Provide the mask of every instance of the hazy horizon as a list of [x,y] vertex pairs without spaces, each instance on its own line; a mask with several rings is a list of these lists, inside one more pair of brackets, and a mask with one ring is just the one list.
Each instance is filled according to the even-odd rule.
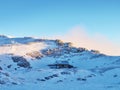
[[73,42],[75,46],[85,47],[86,48],[91,49],[95,49],[99,50],[103,53],[113,55],[120,55],[120,34],[120,11],[119,13],[120,7],[120,1],[118,0],[99,0],[101,1],[95,0],[45,0],[4,0],[0,1],[0,34],[11,36],[23,37],[26,36],[36,37],[47,38],[58,38],[63,40],[64,41],[68,41]]

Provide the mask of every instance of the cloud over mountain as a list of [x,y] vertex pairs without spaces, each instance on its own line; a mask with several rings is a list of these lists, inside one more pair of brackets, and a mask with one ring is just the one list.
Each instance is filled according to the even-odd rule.
[[106,36],[99,34],[90,35],[90,34],[86,32],[86,30],[82,27],[79,26],[75,27],[68,31],[68,32],[61,36],[57,36],[57,38],[59,38],[63,40],[64,41],[68,41],[74,43],[72,44],[78,47],[84,47],[88,49],[95,49],[101,51],[103,53],[110,55],[120,55],[119,52],[120,54],[120,50],[119,43],[117,43],[113,42],[106,37]]

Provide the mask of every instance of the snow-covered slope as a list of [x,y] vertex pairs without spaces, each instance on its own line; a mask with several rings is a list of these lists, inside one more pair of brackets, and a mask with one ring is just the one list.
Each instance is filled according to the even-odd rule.
[[120,88],[120,57],[118,56],[109,56],[102,54],[97,51],[93,50],[89,51],[88,50],[84,48],[79,48],[73,47],[72,48],[71,43],[63,43],[62,41],[58,40],[49,40],[37,39],[29,37],[21,38],[11,38],[1,35],[0,38],[0,90],[53,90],[97,90],[119,90]]

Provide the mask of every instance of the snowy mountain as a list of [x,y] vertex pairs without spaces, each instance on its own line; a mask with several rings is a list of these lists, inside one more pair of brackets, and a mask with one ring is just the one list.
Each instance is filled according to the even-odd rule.
[[53,90],[97,90],[120,90],[120,57],[118,56],[108,56],[104,54],[101,54],[99,51],[93,50],[90,51],[84,48],[79,48],[73,47],[71,43],[67,42],[63,42],[60,40],[34,39],[36,38],[27,37],[19,38],[10,38],[6,36],[2,35],[0,35],[0,90]]

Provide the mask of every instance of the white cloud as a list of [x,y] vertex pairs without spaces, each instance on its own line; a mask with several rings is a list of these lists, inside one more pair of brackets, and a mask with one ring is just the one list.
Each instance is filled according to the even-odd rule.
[[98,34],[92,35],[92,36],[86,32],[86,30],[82,27],[79,26],[75,27],[63,35],[61,36],[56,36],[53,38],[58,38],[64,41],[72,42],[74,46],[80,47],[84,47],[88,49],[93,49],[98,50],[103,53],[110,55],[120,55],[120,47],[118,43],[115,43],[111,41],[106,37],[102,35]]

